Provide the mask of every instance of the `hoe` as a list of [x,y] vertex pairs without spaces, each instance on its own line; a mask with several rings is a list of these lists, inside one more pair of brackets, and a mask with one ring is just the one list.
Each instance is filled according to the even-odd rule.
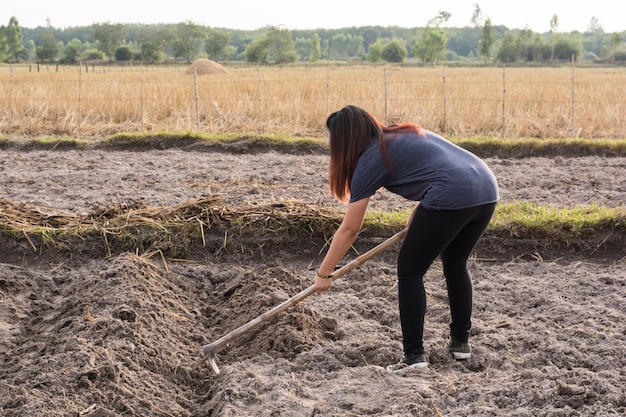
[[[216,374],[220,373],[217,363],[216,354],[224,349],[231,342],[254,329],[263,323],[270,320],[286,309],[298,303],[314,293],[316,288],[312,285],[263,314],[234,330],[217,340],[203,347],[204,352],[208,357],[210,365]],[[353,269],[358,267],[376,255],[399,241],[406,235],[407,229],[404,229],[394,235],[350,262],[333,273],[333,281],[337,279]]]

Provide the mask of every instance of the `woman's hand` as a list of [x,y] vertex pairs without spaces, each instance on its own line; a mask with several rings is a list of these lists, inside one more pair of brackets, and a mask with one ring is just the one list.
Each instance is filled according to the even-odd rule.
[[322,278],[316,275],[314,282],[314,286],[317,293],[320,294],[329,289],[332,287],[333,281],[331,278]]
[[[319,267],[318,274],[331,273],[342,258],[354,242],[362,226],[363,221],[368,204],[369,198],[364,199],[348,204],[347,210],[341,224],[334,234],[328,251]],[[317,292],[321,293],[329,289],[332,285],[332,278],[327,278],[316,276],[314,285]]]

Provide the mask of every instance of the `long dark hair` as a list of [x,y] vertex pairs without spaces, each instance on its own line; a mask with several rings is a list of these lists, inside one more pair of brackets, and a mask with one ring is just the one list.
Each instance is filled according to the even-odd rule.
[[366,111],[356,106],[349,105],[333,113],[327,118],[326,125],[329,133],[330,151],[329,178],[330,192],[340,201],[345,202],[348,198],[353,173],[360,155],[371,140],[377,140],[385,163],[391,170],[391,163],[387,151],[387,142],[398,134],[409,132],[425,135],[423,129],[415,123],[404,123],[385,126],[374,117]]

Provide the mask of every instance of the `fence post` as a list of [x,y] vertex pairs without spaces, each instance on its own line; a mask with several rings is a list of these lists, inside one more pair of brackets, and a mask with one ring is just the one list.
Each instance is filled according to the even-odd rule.
[[196,125],[197,131],[200,131],[200,127],[199,106],[198,88],[197,81],[197,68],[198,67],[194,66],[194,89],[195,99],[196,121]]
[[141,85],[141,129],[142,133],[145,133],[145,68],[142,68]]
[[328,115],[330,111],[330,59],[327,64],[327,72],[326,93],[326,110],[325,114]]
[[575,57],[573,53],[571,57],[572,72],[571,103],[571,133],[573,138],[575,138],[579,135],[576,134],[575,115]]
[[78,67],[79,71],[78,88],[78,121],[77,119],[78,124],[77,129],[79,129],[82,122],[82,105],[81,101],[82,95],[82,62],[80,62]]
[[443,134],[447,133],[447,81],[447,77],[446,68],[444,65],[443,70]]
[[258,62],[256,66],[258,80],[258,84],[259,104],[259,133],[262,134],[263,132],[263,108],[262,93],[261,80],[261,76],[259,67]]
[[387,78],[387,69],[385,66],[384,71],[384,107],[385,123],[387,124],[389,123],[388,108],[388,99]]
[[9,102],[8,109],[9,113],[8,128],[9,132],[11,132],[12,118],[12,104],[13,82],[13,67],[11,63],[9,66],[10,71],[9,92]]
[[502,100],[502,137],[506,139],[506,64],[504,64],[503,67],[503,80],[502,95],[503,93]]

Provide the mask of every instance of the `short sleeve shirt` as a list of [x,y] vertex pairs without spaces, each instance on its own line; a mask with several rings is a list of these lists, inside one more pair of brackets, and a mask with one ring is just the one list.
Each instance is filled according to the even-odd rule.
[[350,187],[350,202],[354,202],[374,195],[378,189],[383,187],[392,192],[414,201],[419,201],[424,208],[440,210],[467,208],[499,201],[499,194],[497,181],[493,173],[483,161],[475,155],[432,132],[425,130],[425,137],[414,133],[406,133],[395,136],[386,144],[391,166],[391,170],[383,159],[377,140],[373,139],[360,156],[354,171]]

